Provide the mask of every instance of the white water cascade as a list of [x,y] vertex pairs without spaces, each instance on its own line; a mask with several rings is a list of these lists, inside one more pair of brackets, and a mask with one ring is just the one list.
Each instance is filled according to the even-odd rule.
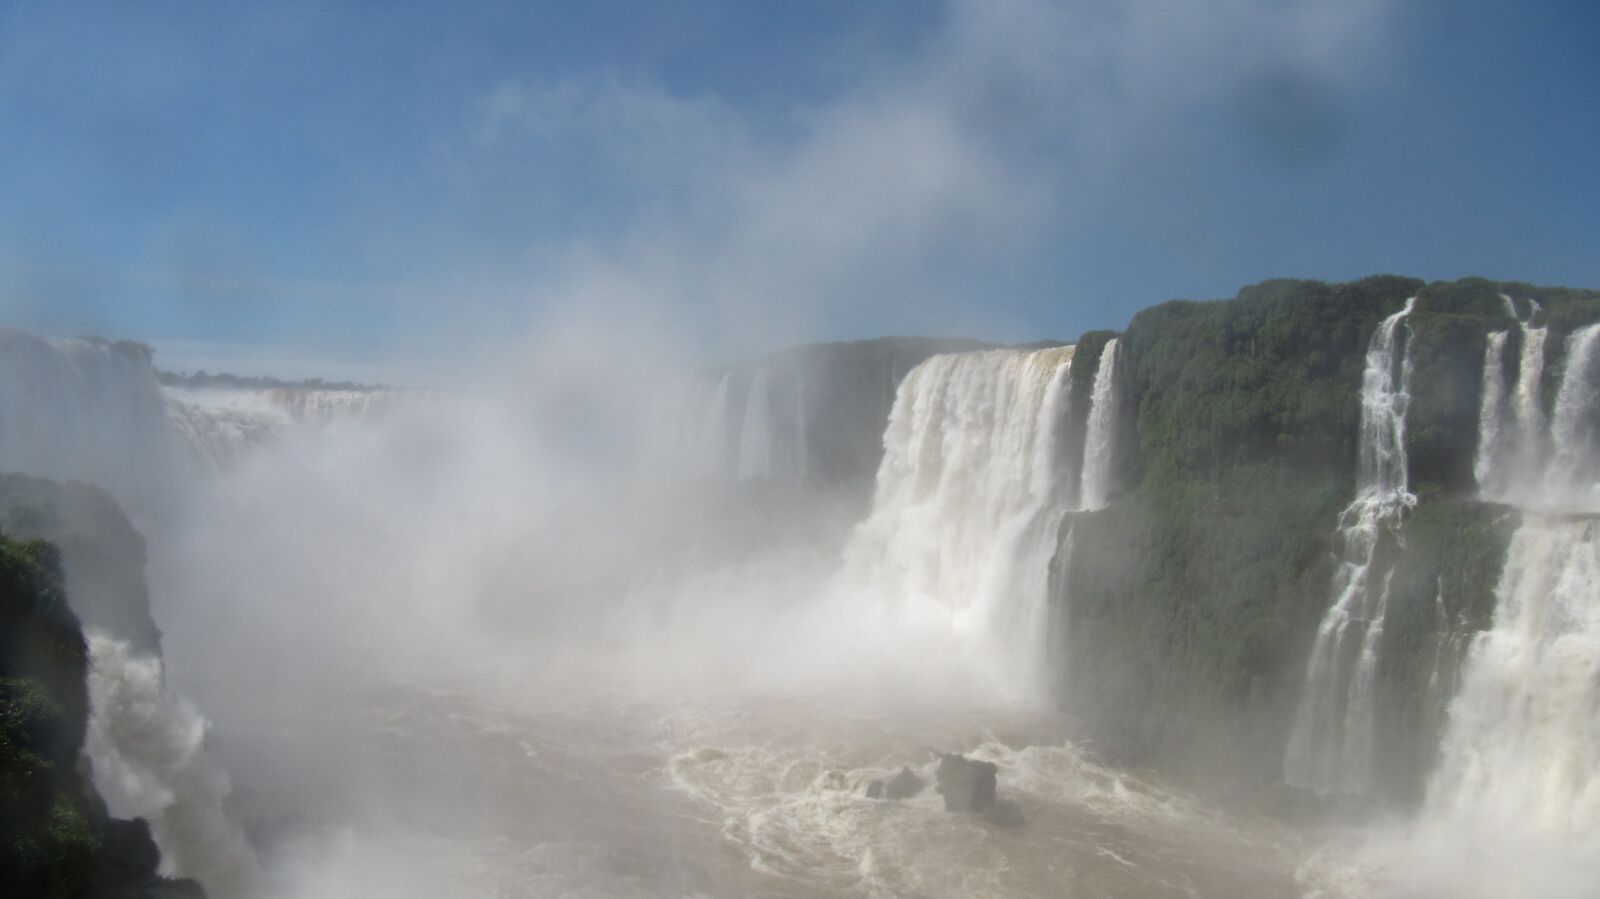
[[[1600,324],[1575,330],[1567,339],[1565,366],[1549,428],[1549,463],[1544,470],[1512,471],[1513,481],[1524,488],[1493,496],[1521,507],[1523,520],[1512,538],[1495,592],[1496,606],[1491,628],[1475,636],[1464,663],[1459,690],[1451,703],[1439,763],[1429,784],[1426,807],[1434,820],[1528,821],[1539,831],[1595,842],[1600,839],[1600,602],[1600,462],[1596,440],[1600,409]],[[1512,447],[1506,455],[1515,459],[1524,448]]]
[[203,471],[220,472],[269,442],[280,439],[293,428],[374,422],[406,403],[413,403],[430,394],[421,391],[371,390],[337,390],[291,387],[248,389],[167,387],[165,392],[170,430],[187,449],[191,462]]
[[1373,563],[1384,538],[1396,539],[1403,514],[1417,502],[1408,488],[1404,422],[1410,399],[1410,331],[1401,327],[1416,303],[1413,296],[1400,311],[1383,320],[1371,339],[1364,366],[1356,498],[1341,514],[1338,525],[1339,549],[1332,603],[1319,626],[1285,760],[1287,783],[1326,794],[1365,794],[1371,787],[1374,683],[1389,592],[1389,572],[1377,570]]
[[1600,410],[1596,409],[1597,380],[1600,376],[1600,323],[1575,330],[1567,339],[1565,372],[1554,405],[1550,433],[1552,449],[1542,486],[1550,505],[1584,511],[1600,510],[1600,474],[1595,463],[1600,457]]
[[199,879],[212,896],[246,896],[257,875],[254,856],[242,833],[227,818],[222,804],[229,791],[228,782],[207,757],[204,744],[206,722],[192,706],[172,696],[164,687],[161,660],[135,653],[126,642],[91,631],[89,685],[91,708],[85,750],[92,763],[94,783],[114,817],[146,817],[162,855],[162,873]]
[[728,471],[733,436],[730,432],[729,392],[733,374],[729,372],[717,377],[692,376],[673,380],[653,396],[648,436],[652,443],[648,448],[652,462],[673,473],[691,477],[716,477]]
[[58,479],[79,479],[106,488],[127,506],[144,510],[164,501],[174,479],[175,446],[167,425],[166,408],[147,347],[136,343],[81,339],[50,339],[0,328],[0,470]]
[[857,529],[846,551],[846,578],[899,609],[899,617],[951,635],[956,648],[1001,692],[1013,698],[1034,699],[1045,649],[1046,579],[1065,508],[1057,435],[1066,414],[1072,346],[1030,351],[996,350],[931,357],[910,372],[899,387],[884,439],[885,454],[878,472],[872,513]]
[[775,470],[774,411],[773,389],[766,372],[759,369],[753,377],[748,390],[741,428],[737,459],[737,477],[742,481],[770,476]]
[[1600,520],[1594,516],[1560,517],[1529,513],[1512,538],[1498,587],[1493,627],[1475,638],[1465,662],[1460,689],[1451,705],[1439,764],[1429,785],[1428,806],[1434,813],[1493,821],[1523,821],[1542,831],[1600,835],[1600,665]]
[[1509,315],[1518,319],[1522,343],[1514,385],[1507,385],[1504,371],[1507,331],[1488,334],[1484,364],[1479,436],[1474,472],[1482,498],[1514,503],[1539,489],[1541,467],[1548,454],[1550,445],[1544,406],[1543,380],[1548,330],[1530,325],[1532,317],[1542,309],[1532,300],[1529,318],[1519,318],[1512,297],[1501,294]]
[[1115,384],[1118,340],[1114,338],[1105,343],[1096,371],[1086,431],[1080,491],[1080,506],[1085,509],[1099,509],[1106,505],[1111,491],[1116,435],[1115,422],[1118,414]]
[[1487,335],[1480,406],[1480,423],[1478,444],[1474,462],[1474,476],[1484,494],[1492,494],[1499,490],[1498,479],[1506,442],[1504,426],[1506,395],[1504,373],[1504,359],[1508,333],[1503,330]]

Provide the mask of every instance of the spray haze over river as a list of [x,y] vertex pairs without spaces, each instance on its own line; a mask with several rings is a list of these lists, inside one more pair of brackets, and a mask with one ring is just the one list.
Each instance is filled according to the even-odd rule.
[[[874,4],[286,2],[271,4],[0,4],[0,723],[0,896],[171,899],[743,897],[913,899],[1591,899],[1600,894],[1600,289],[1595,47],[1600,4],[1408,4],[1395,0],[941,0]],[[1485,65],[1534,46],[1533,61]]]
[[[1123,338],[1031,350],[899,340],[817,347],[664,380],[641,393],[623,373],[508,394],[487,383],[423,392],[161,387],[142,347],[7,335],[5,420],[43,422],[4,446],[13,466],[108,483],[146,534],[162,657],[110,634],[94,636],[90,757],[113,814],[149,817],[169,873],[201,877],[216,895],[1326,896],[1500,895],[1538,881],[1547,895],[1580,895],[1595,820],[1593,591],[1600,565],[1584,487],[1594,475],[1594,325],[1570,332],[1548,407],[1532,395],[1541,378],[1507,368],[1504,332],[1486,336],[1474,474],[1482,491],[1526,510],[1509,542],[1487,629],[1435,648],[1433,687],[1448,712],[1420,807],[1289,815],[1261,784],[1185,779],[1117,760],[1053,693],[1078,538],[1126,488],[1130,409]],[[1337,562],[1294,715],[1283,720],[1284,778],[1330,798],[1376,795],[1383,624],[1414,495],[1407,490],[1406,423],[1415,383],[1415,296],[1376,323],[1365,352],[1354,503],[1325,527]],[[947,811],[933,789],[893,802],[869,797],[869,786],[906,768],[931,786],[943,752],[996,764],[1000,796],[1020,812],[1021,825]],[[1482,843],[1485,815],[1527,822],[1515,845],[1547,859],[1540,881],[1496,855],[1464,880],[1444,861]],[[80,434],[143,449],[104,457]],[[1522,367],[1545,364],[1541,342],[1521,341]],[[81,393],[28,390],[67,378]],[[1526,476],[1530,457],[1553,460],[1539,479]],[[875,420],[879,441],[844,432]]]

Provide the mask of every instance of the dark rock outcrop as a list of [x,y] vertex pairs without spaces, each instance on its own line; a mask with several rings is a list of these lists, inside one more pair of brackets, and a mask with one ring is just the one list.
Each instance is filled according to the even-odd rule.
[[944,798],[945,810],[950,812],[983,813],[996,803],[997,767],[991,763],[972,760],[956,754],[943,754],[936,772],[937,790]]
[[0,534],[0,881],[9,895],[117,899],[128,897],[201,897],[204,892],[192,881],[167,881],[156,874],[160,856],[144,822],[111,820],[80,763],[89,714],[87,685],[88,648],[78,620],[66,603],[59,552],[44,540],[15,541]]
[[903,767],[899,773],[888,779],[875,779],[868,784],[866,794],[869,798],[895,801],[912,798],[920,794],[925,786],[924,782],[907,767]]
[[46,540],[58,548],[71,608],[84,625],[128,641],[136,651],[160,655],[160,633],[151,614],[145,572],[146,555],[144,540],[112,497],[99,488],[74,481],[60,482],[14,474],[0,475],[0,531],[18,538]]
[[[1410,487],[1420,501],[1375,560],[1390,580],[1381,654],[1374,675],[1374,779],[1377,791],[1402,803],[1419,802],[1439,742],[1453,679],[1473,635],[1491,621],[1493,593],[1514,518],[1476,497],[1473,469],[1486,334],[1504,329],[1519,337],[1500,294],[1538,302],[1550,325],[1545,373],[1561,370],[1554,356],[1574,328],[1600,319],[1600,294],[1476,280],[1434,283],[1384,276],[1355,282],[1273,281],[1246,288],[1234,299],[1212,302],[1177,301],[1142,310],[1117,337],[1118,457],[1111,500],[1105,508],[1073,513],[1060,532],[1073,546],[1052,565],[1050,645],[1060,703],[1105,756],[1117,764],[1152,768],[1218,796],[1237,794],[1264,778],[1278,780],[1318,625],[1330,601],[1337,517],[1354,496],[1365,354],[1378,323],[1417,298],[1406,324],[1413,390],[1406,431]],[[1091,332],[1077,343],[1066,445],[1070,463],[1082,438],[1083,402],[1108,334]]]
[[205,893],[199,883],[191,879],[171,880],[161,878],[157,873],[160,855],[146,820],[141,817],[130,820],[108,819],[105,825],[101,868],[96,899],[203,899]]

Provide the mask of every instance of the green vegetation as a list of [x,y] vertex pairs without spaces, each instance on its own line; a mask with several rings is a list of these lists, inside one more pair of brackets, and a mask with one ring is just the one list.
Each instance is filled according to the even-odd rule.
[[1376,775],[1386,794],[1408,801],[1420,801],[1445,720],[1447,704],[1455,692],[1461,663],[1472,636],[1491,625],[1494,609],[1494,592],[1517,515],[1507,507],[1440,495],[1424,495],[1405,525],[1405,547],[1396,560],[1390,582],[1390,611],[1385,623],[1384,650],[1379,661],[1377,723],[1382,742],[1375,758]]
[[145,822],[112,820],[87,777],[82,755],[90,708],[86,680],[90,654],[78,620],[67,604],[60,554],[53,545],[39,539],[19,541],[0,534],[0,881],[9,896],[111,899],[115,897],[203,897],[195,881],[168,881],[156,875],[159,855]]
[[[1472,470],[1486,333],[1513,326],[1499,293],[1539,300],[1554,330],[1600,319],[1600,302],[1591,294],[1475,280],[1436,284],[1386,276],[1345,284],[1278,280],[1247,288],[1229,302],[1169,302],[1138,313],[1118,343],[1125,421],[1121,489],[1108,509],[1072,516],[1070,569],[1053,571],[1053,643],[1063,649],[1060,691],[1067,709],[1105,752],[1127,763],[1155,765],[1220,790],[1248,789],[1277,780],[1311,642],[1329,600],[1337,515],[1353,496],[1365,351],[1378,322],[1418,296],[1410,327],[1413,402],[1407,417],[1411,481],[1422,502],[1378,561],[1394,572],[1379,680],[1380,776],[1400,796],[1416,798],[1436,745],[1446,700],[1469,636],[1489,623],[1502,554],[1515,518],[1506,509],[1475,501]],[[1086,335],[1077,352],[1085,362],[1112,334]],[[1074,399],[1082,379],[1093,378],[1093,365],[1074,365]]]
[[71,480],[65,483],[13,474],[0,474],[0,531],[17,537],[46,539],[60,550],[61,561],[73,608],[85,626],[128,640],[138,651],[160,654],[160,633],[150,613],[145,573],[145,542],[115,501],[101,489]]
[[0,881],[15,889],[17,894],[59,897],[87,895],[93,884],[100,844],[87,791],[75,767],[87,724],[88,700],[86,687],[87,649],[76,619],[66,605],[58,558],[53,547],[41,541],[19,543],[0,537],[0,799]]
[[1081,475],[1085,438],[1095,375],[1106,344],[1118,335],[1110,331],[1093,331],[1085,334],[1077,341],[1069,374],[1067,408],[1060,445],[1065,447],[1061,464],[1068,474],[1067,495],[1076,496],[1080,488],[1078,479]]

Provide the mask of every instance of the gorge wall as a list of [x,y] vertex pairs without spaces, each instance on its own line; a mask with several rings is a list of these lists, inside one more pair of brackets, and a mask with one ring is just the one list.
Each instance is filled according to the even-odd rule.
[[0,534],[0,797],[0,880],[16,895],[63,897],[196,897],[204,895],[195,880],[170,880],[157,874],[160,855],[146,820],[113,818],[102,795],[85,776],[79,760],[90,729],[90,650],[78,621],[67,605],[58,551],[43,540],[17,541]]
[[[1344,284],[1272,280],[1222,302],[1170,302],[1138,313],[1123,332],[1091,331],[1072,344],[1000,349],[972,341],[901,338],[803,347],[666,381],[648,393],[641,456],[684,487],[667,498],[669,533],[635,554],[700,567],[787,541],[811,541],[854,582],[949,629],[1011,698],[1035,699],[1041,690],[1074,721],[1074,736],[1120,764],[1157,767],[1214,792],[1241,796],[1283,782],[1315,794],[1384,798],[1444,815],[1501,812],[1588,832],[1600,825],[1598,633],[1592,607],[1600,576],[1600,295],[1478,280],[1437,283],[1385,276]],[[344,390],[289,396],[265,391],[199,396],[161,388],[138,344],[46,340],[4,331],[0,346],[0,469],[93,480],[135,511],[173,479],[225,468],[289,426],[380,415],[388,397]],[[127,676],[101,681],[145,727],[182,731],[192,719],[161,696],[157,632],[141,587],[119,574],[140,563],[139,537],[93,488],[9,479],[3,488],[26,501],[0,504],[0,530],[59,542],[82,619],[112,636],[99,656]],[[217,800],[198,755],[178,752],[158,780]],[[217,832],[201,810],[157,831],[177,845],[184,832]]]
[[[1475,280],[1432,284],[1387,276],[1343,285],[1282,281],[1247,288],[1233,301],[1165,304],[1138,314],[1119,338],[1125,390],[1120,481],[1106,509],[1076,513],[1072,544],[1057,553],[1053,574],[1059,695],[1088,737],[1114,758],[1171,769],[1228,793],[1285,780],[1319,793],[1390,797],[1420,803],[1464,715],[1458,707],[1486,638],[1518,589],[1510,561],[1522,551],[1531,504],[1505,492],[1498,473],[1480,490],[1480,443],[1506,443],[1495,431],[1529,434],[1535,458],[1571,458],[1562,493],[1593,489],[1595,401],[1584,326],[1600,318],[1596,294]],[[1565,431],[1548,424],[1564,392],[1568,399]],[[1547,553],[1548,578],[1577,580]],[[1590,715],[1575,712],[1562,726],[1586,733]],[[1523,478],[1535,466],[1517,461],[1503,466]]]

